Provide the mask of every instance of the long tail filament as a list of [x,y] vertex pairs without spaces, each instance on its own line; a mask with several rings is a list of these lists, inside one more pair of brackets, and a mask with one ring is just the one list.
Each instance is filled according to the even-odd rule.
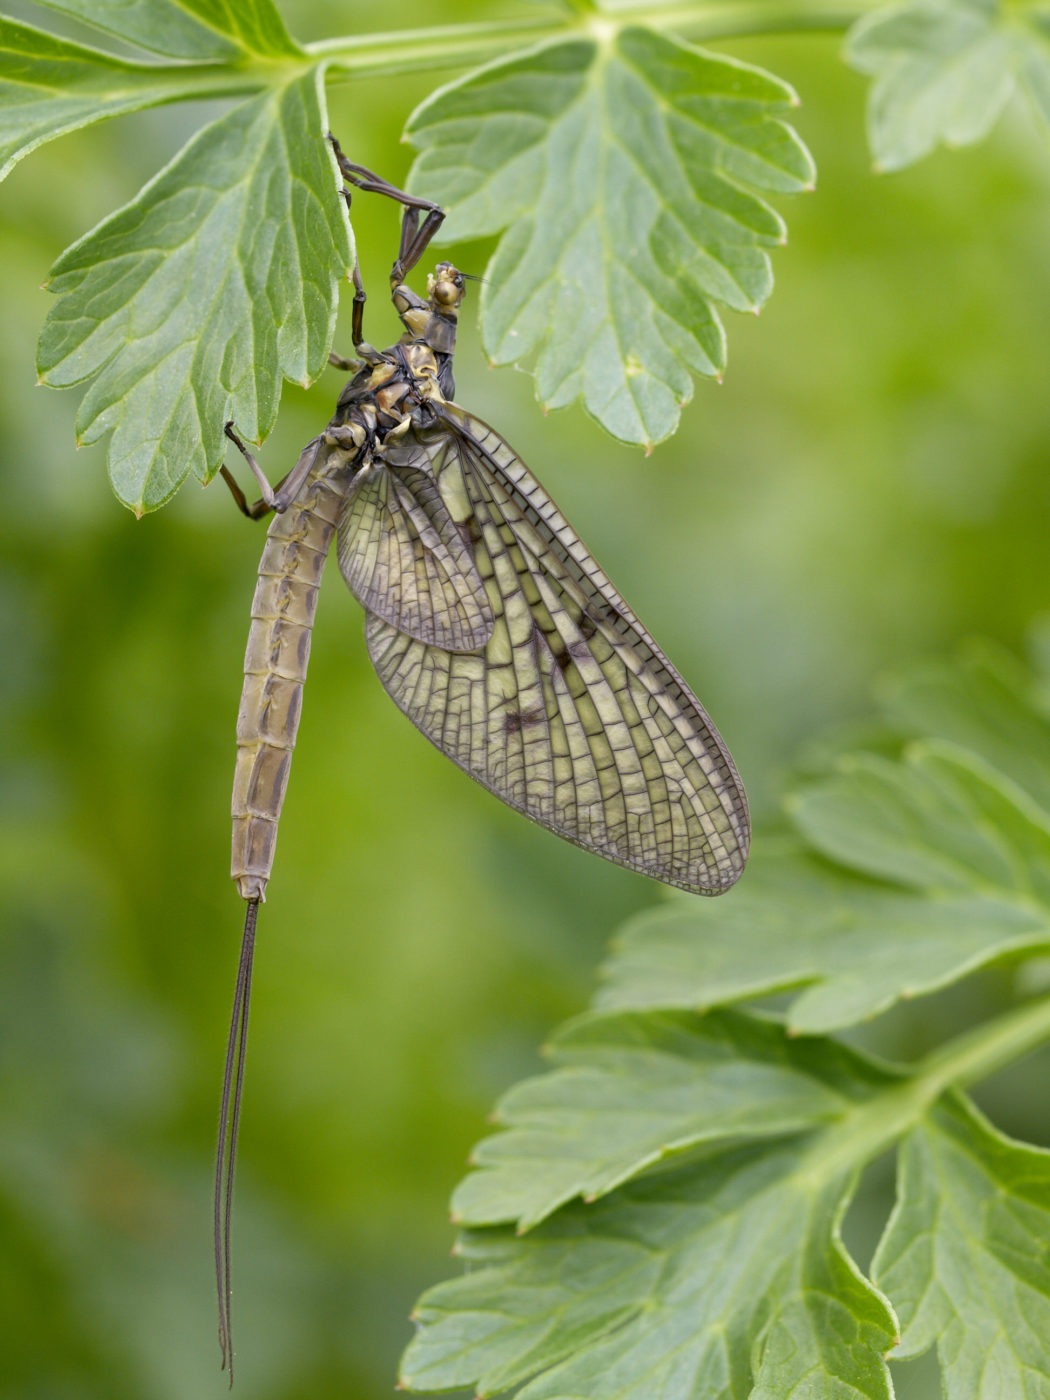
[[259,900],[248,901],[243,933],[225,1063],[215,1175],[214,1206],[214,1246],[218,1303],[218,1330],[223,1370],[228,1366],[230,1388],[233,1384],[233,1355],[231,1309],[231,1223],[235,1161],[244,1072],[253,959]]

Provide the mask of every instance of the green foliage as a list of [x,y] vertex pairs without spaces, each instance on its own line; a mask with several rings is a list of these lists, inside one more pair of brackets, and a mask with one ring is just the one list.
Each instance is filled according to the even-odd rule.
[[1050,121],[1050,14],[1037,4],[1013,4],[1006,0],[903,0],[867,14],[852,30],[845,53],[857,69],[874,77],[868,108],[869,137],[877,166],[886,170],[898,169],[928,154],[940,142],[950,146],[966,145],[985,137],[1018,87],[1027,93],[1044,122]]
[[1050,1328],[1050,1264],[1045,1243],[1050,1237],[1050,1154],[1007,1139],[960,1096],[948,1095],[901,1144],[899,1200],[873,1263],[873,1277],[894,1300],[905,1333],[899,1356],[915,1355],[936,1344],[949,1396],[967,1400],[994,1394],[1035,1400],[1046,1393]]
[[42,379],[56,387],[95,377],[79,408],[78,439],[91,442],[110,431],[110,477],[118,497],[140,514],[165,503],[191,471],[207,481],[210,465],[223,460],[223,423],[232,416],[249,438],[268,435],[276,419],[283,376],[306,384],[324,368],[333,335],[338,279],[351,259],[345,210],[335,197],[332,155],[310,136],[324,121],[317,74],[311,72],[284,87],[252,99],[206,128],[130,203],[65,252],[54,266],[49,287],[59,297],[41,336],[37,362]]
[[137,63],[81,45],[0,15],[0,178],[7,175],[16,162],[43,142],[106,118],[187,97],[220,96],[242,85],[223,75],[191,68],[177,69]]
[[443,239],[477,237],[504,231],[482,291],[482,338],[491,361],[502,364],[534,359],[538,397],[548,409],[580,399],[595,418],[622,440],[650,445],[671,433],[691,392],[690,372],[719,376],[725,365],[725,335],[713,303],[756,312],[773,289],[767,246],[786,241],[785,223],[754,191],[795,192],[815,178],[808,152],[780,116],[797,99],[786,85],[758,70],[639,28],[627,28],[606,45],[592,39],[550,44],[485,69],[439,91],[411,116],[405,134],[423,152],[413,169],[412,187],[453,208]]
[[[1014,963],[1047,946],[1050,756],[1044,695],[1019,669],[979,652],[960,665],[913,672],[886,696],[881,742],[794,794],[790,835],[763,838],[744,886],[718,905],[676,900],[628,925],[595,1011],[554,1038],[555,1069],[512,1090],[455,1199],[471,1274],[428,1295],[405,1371],[415,1385],[527,1385],[527,1395],[696,1395],[883,1394],[894,1319],[837,1237],[859,1168],[900,1142],[900,1203],[869,1273],[900,1319],[903,1358],[937,1345],[950,1397],[1047,1394],[1047,1154],[1000,1136],[954,1091],[1047,1038],[1045,1007],[989,1018]],[[202,1234],[235,915],[222,899],[222,818],[223,704],[241,647],[237,592],[257,543],[196,495],[144,534],[113,520],[61,451],[64,404],[19,399],[39,252],[141,144],[168,154],[146,123],[123,123],[75,142],[76,161],[32,163],[10,207],[7,359],[10,543],[5,680],[13,781],[3,809],[7,1060],[2,1212],[12,1395],[202,1396],[214,1379]],[[1045,547],[1042,212],[1037,153],[1007,141],[869,190],[859,166],[852,111],[824,48],[767,44],[744,52],[795,81],[822,140],[823,196],[800,204],[783,313],[739,328],[737,373],[648,473],[569,414],[531,449],[544,479],[587,502],[587,538],[630,540],[615,569],[641,597],[732,737],[753,795],[768,805],[780,757],[827,718],[849,713],[869,672],[979,626],[1014,644],[1043,597]],[[446,1244],[434,1211],[495,1082],[527,1072],[535,1030],[577,1005],[587,941],[653,892],[491,809],[389,714],[334,597],[329,645],[317,646],[295,793],[311,820],[286,827],[285,882],[272,901],[253,1057],[241,1175],[241,1366],[253,1395],[385,1394],[406,1300],[437,1274]],[[52,6],[179,63],[143,64],[3,19],[0,130],[5,167],[43,141],[118,112],[204,95],[242,99],[123,210],[63,255],[41,359],[53,376],[99,373],[79,420],[88,439],[111,428],[117,490],[138,510],[160,503],[184,474],[214,471],[227,412],[264,434],[282,382],[316,374],[331,332],[331,284],[350,258],[343,210],[324,150],[320,79],[496,61],[421,105],[415,126],[452,94],[553,51],[595,56],[579,69],[579,109],[592,115],[598,78],[621,68],[643,97],[654,67],[627,64],[627,21],[610,12],[599,39],[583,13],[480,33],[373,36],[296,47],[269,6],[83,2]],[[1013,85],[1044,92],[1041,10],[954,5],[878,11],[853,31],[895,150],[916,154],[989,125]],[[830,1038],[886,1007],[957,982],[974,1036],[898,1071]],[[648,218],[641,255],[672,254],[717,303],[737,258],[761,281],[777,213],[698,267],[686,247],[652,241],[668,215],[604,202],[604,229]],[[393,132],[421,92],[390,81],[354,88],[336,127],[350,151],[398,179]],[[720,107],[709,150],[688,167],[687,203],[714,167],[739,203],[694,225],[760,209],[774,184],[728,136]],[[195,226],[170,175],[240,130],[274,163],[201,168]],[[529,436],[518,376],[478,376],[465,356],[459,379],[488,417]],[[685,331],[645,300],[675,387],[711,336],[698,296]],[[519,210],[521,229],[558,214],[553,118],[537,135],[545,181]],[[882,1049],[914,1060],[914,1026],[938,1026],[938,1000],[875,1022]],[[482,295],[509,327],[547,324],[508,301],[507,228]],[[763,70],[730,64],[769,96],[754,105],[782,151],[794,143],[778,115],[787,87]],[[278,451],[290,460],[329,407],[294,393]],[[728,69],[653,27],[639,42],[698,73]],[[995,1118],[1040,1127],[1036,1073],[1013,1099],[999,1086]],[[677,6],[676,33],[724,40],[743,7],[720,5],[721,32]],[[945,37],[964,33],[965,102],[945,70]],[[600,318],[614,306],[608,277],[589,280],[583,310]],[[782,995],[783,1021],[726,1003]],[[442,193],[478,175],[465,148]],[[962,214],[980,208],[981,238],[955,239]],[[765,10],[786,28],[807,8],[778,2]],[[179,292],[208,288],[198,327]],[[321,12],[286,1],[298,33]],[[498,115],[479,108],[476,134],[483,145]],[[610,358],[613,384],[642,377]],[[677,110],[656,131],[690,130]],[[388,263],[389,237],[364,262]],[[878,268],[894,248],[894,285]]]
[[[785,241],[784,223],[757,192],[804,189],[814,178],[808,154],[779,115],[793,98],[785,83],[751,68],[621,20],[605,31],[540,46],[441,91],[409,121],[409,132],[423,148],[418,181],[443,203],[463,203],[453,216],[460,235],[508,229],[486,279],[482,310],[485,340],[495,361],[534,358],[540,398],[551,407],[582,398],[589,411],[618,438],[649,445],[671,433],[691,392],[690,371],[718,375],[725,363],[724,333],[713,302],[755,311],[772,290],[767,246]],[[60,387],[100,373],[79,419],[83,441],[114,428],[109,473],[119,498],[139,513],[164,503],[190,471],[206,482],[222,462],[221,423],[232,417],[256,441],[272,427],[280,386],[266,351],[256,384],[241,361],[259,330],[248,300],[276,280],[291,289],[316,279],[299,239],[275,240],[273,257],[237,235],[253,224],[266,171],[239,180],[230,167],[229,133],[241,123],[251,131],[246,158],[275,163],[266,214],[293,229],[304,211],[282,169],[314,166],[325,128],[322,103],[285,102],[287,92],[321,82],[339,46],[312,53],[293,43],[268,0],[248,6],[140,0],[130,7],[73,0],[56,8],[170,58],[208,60],[197,64],[135,64],[9,21],[6,52],[6,167],[42,141],[110,115],[191,96],[264,91],[244,112],[205,129],[160,179],[59,261],[51,285],[62,298],[40,346],[44,382]],[[150,226],[168,222],[167,181],[192,176],[215,196],[222,217],[172,220],[158,246],[177,263],[172,280],[204,257],[205,317],[156,331],[175,286],[156,282],[156,248],[147,242],[110,256],[111,240],[162,197]],[[297,323],[281,296],[271,314],[282,343],[281,376],[311,379],[331,345],[332,314],[328,294]],[[326,270],[346,261],[347,247],[335,185],[307,182],[326,209],[314,222],[322,240],[313,257]],[[156,315],[144,314],[139,298],[157,299]],[[317,330],[328,341],[318,359]]]
[[[422,1330],[405,1355],[402,1383],[420,1391],[475,1384],[483,1396],[523,1384],[527,1400],[597,1397],[789,1396],[802,1385],[878,1398],[893,1394],[883,1359],[903,1328],[901,1356],[940,1346],[948,1399],[1045,1394],[1050,1378],[1050,1155],[995,1134],[958,1092],[1047,1037],[1050,999],[1023,1005],[906,1068],[880,1065],[821,1033],[878,1012],[896,996],[927,993],[998,957],[1050,947],[1050,811],[990,760],[1023,729],[1039,737],[1031,753],[1036,776],[1050,759],[1050,718],[1038,687],[989,655],[978,653],[898,686],[892,703],[897,717],[930,708],[930,696],[954,697],[949,736],[965,727],[973,748],[959,748],[935,732],[893,760],[860,753],[789,804],[802,843],[771,856],[757,841],[750,879],[718,903],[680,900],[634,924],[612,962],[610,1002],[633,1009],[591,1013],[554,1040],[555,1070],[510,1092],[499,1109],[504,1130],[481,1145],[453,1204],[469,1231],[460,1249],[472,1272],[426,1293],[417,1311]],[[838,1229],[863,1167],[902,1140],[900,1196],[868,1282],[843,1248]],[[751,1011],[704,1010],[798,983],[814,983],[782,1022]],[[1023,715],[1023,727],[1003,731],[1002,712]],[[999,699],[990,711],[966,700],[975,695]]]
[[291,39],[272,0],[151,0],[41,0],[45,4],[113,36],[147,50],[172,58],[229,60],[238,56],[251,55],[276,59],[301,54],[299,46]]
[[[548,27],[555,37],[481,67],[435,93],[408,120],[406,134],[420,149],[413,186],[450,208],[446,239],[502,234],[483,284],[482,339],[493,363],[526,363],[545,408],[578,400],[616,438],[650,447],[673,432],[692,391],[692,375],[722,376],[727,352],[718,306],[757,312],[773,288],[768,248],[786,241],[785,223],[764,197],[811,187],[813,162],[783,114],[796,99],[789,85],[756,67],[708,53],[662,30],[669,16],[650,6],[593,11],[585,4]],[[206,483],[223,460],[222,422],[232,417],[253,441],[272,428],[283,378],[312,380],[331,346],[332,293],[297,319],[281,294],[272,313],[282,353],[263,346],[257,377],[241,361],[260,330],[248,302],[264,288],[320,284],[347,262],[348,246],[336,186],[316,170],[325,127],[323,97],[286,100],[360,64],[362,47],[351,40],[301,46],[291,38],[271,0],[233,6],[218,0],[135,0],[131,3],[48,0],[53,8],[169,60],[142,64],[0,18],[0,174],[41,142],[109,116],[191,97],[258,94],[242,113],[207,126],[160,178],[59,260],[51,286],[62,298],[40,348],[44,382],[60,387],[99,374],[79,416],[83,441],[114,429],[109,472],[119,499],[140,513],[164,503],[190,471]],[[870,113],[872,148],[883,167],[900,167],[944,141],[969,142],[986,132],[1018,82],[1050,111],[1050,47],[1041,10],[1004,8],[993,0],[912,0],[867,14],[852,30],[847,51],[854,65],[874,75]],[[193,175],[223,209],[221,217],[175,220],[158,245],[183,269],[205,257],[205,315],[158,334],[140,299],[166,307],[174,287],[156,281],[155,248],[132,244],[118,259],[107,255],[111,237],[149,207],[164,182]],[[521,30],[465,26],[460,33],[389,36],[389,65],[408,69],[514,48]],[[303,196],[287,173],[304,169],[316,245],[308,257],[298,236],[244,243],[273,163],[265,216],[302,232]],[[245,160],[263,162],[257,175],[231,171],[229,135],[240,124],[250,131]],[[684,28],[709,22],[700,6],[669,18]],[[169,217],[163,202],[150,226]]]
[[616,1007],[714,1005],[798,987],[787,1020],[795,1032],[811,1034],[850,1026],[887,1008],[898,999],[931,992],[993,959],[1050,945],[1050,807],[1043,766],[1050,762],[1050,721],[1030,697],[1032,682],[1015,676],[1008,664],[977,651],[956,669],[924,672],[895,688],[889,717],[938,738],[913,744],[895,761],[864,754],[843,757],[837,774],[792,796],[788,808],[809,849],[790,842],[753,859],[748,880],[732,898],[715,907],[677,899],[638,918],[621,935],[598,1005]]

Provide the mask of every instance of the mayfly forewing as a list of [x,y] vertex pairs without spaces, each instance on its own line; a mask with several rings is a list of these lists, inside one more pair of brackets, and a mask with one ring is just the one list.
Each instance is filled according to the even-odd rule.
[[457,654],[408,636],[373,615],[366,629],[370,654],[384,687],[417,727],[452,759],[509,805],[572,841],[618,863],[697,893],[719,893],[736,881],[747,859],[749,828],[746,799],[731,758],[704,709],[599,568],[550,498],[498,434],[476,418],[449,404],[439,410],[473,509],[475,560],[496,616],[492,639],[474,654]]
[[337,550],[340,569],[348,586],[364,607],[404,633],[451,650],[472,650],[487,643],[494,623],[491,608],[469,546],[451,515],[432,474],[424,447],[413,438],[410,442],[400,442],[397,469],[378,461],[356,477],[339,524]]

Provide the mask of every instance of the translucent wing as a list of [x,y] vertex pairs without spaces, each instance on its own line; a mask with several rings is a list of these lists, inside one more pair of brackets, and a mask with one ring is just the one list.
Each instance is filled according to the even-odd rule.
[[413,638],[455,651],[475,649],[490,640],[494,616],[470,549],[450,515],[432,475],[411,463],[411,454],[421,455],[418,444],[405,444],[400,455],[403,462],[395,473],[378,459],[357,474],[339,523],[337,553],[340,568],[350,589],[367,610]]
[[434,744],[502,800],[552,831],[617,863],[697,893],[719,893],[737,880],[748,857],[749,824],[746,799],[732,760],[701,705],[612,586],[546,493],[502,439],[484,423],[450,404],[428,445],[442,498],[463,503],[454,514],[473,544],[473,557],[495,617],[492,636],[477,652],[457,654],[414,638],[373,613],[366,624],[369,652],[380,679],[395,702]]

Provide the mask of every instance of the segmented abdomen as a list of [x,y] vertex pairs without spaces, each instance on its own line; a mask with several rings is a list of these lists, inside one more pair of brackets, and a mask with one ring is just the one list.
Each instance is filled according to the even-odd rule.
[[245,900],[262,899],[272,868],[277,828],[297,732],[320,579],[350,477],[345,467],[333,473],[325,460],[311,475],[296,501],[270,524],[259,570],[245,661],[245,676],[237,724],[238,753],[233,792],[232,876]]

